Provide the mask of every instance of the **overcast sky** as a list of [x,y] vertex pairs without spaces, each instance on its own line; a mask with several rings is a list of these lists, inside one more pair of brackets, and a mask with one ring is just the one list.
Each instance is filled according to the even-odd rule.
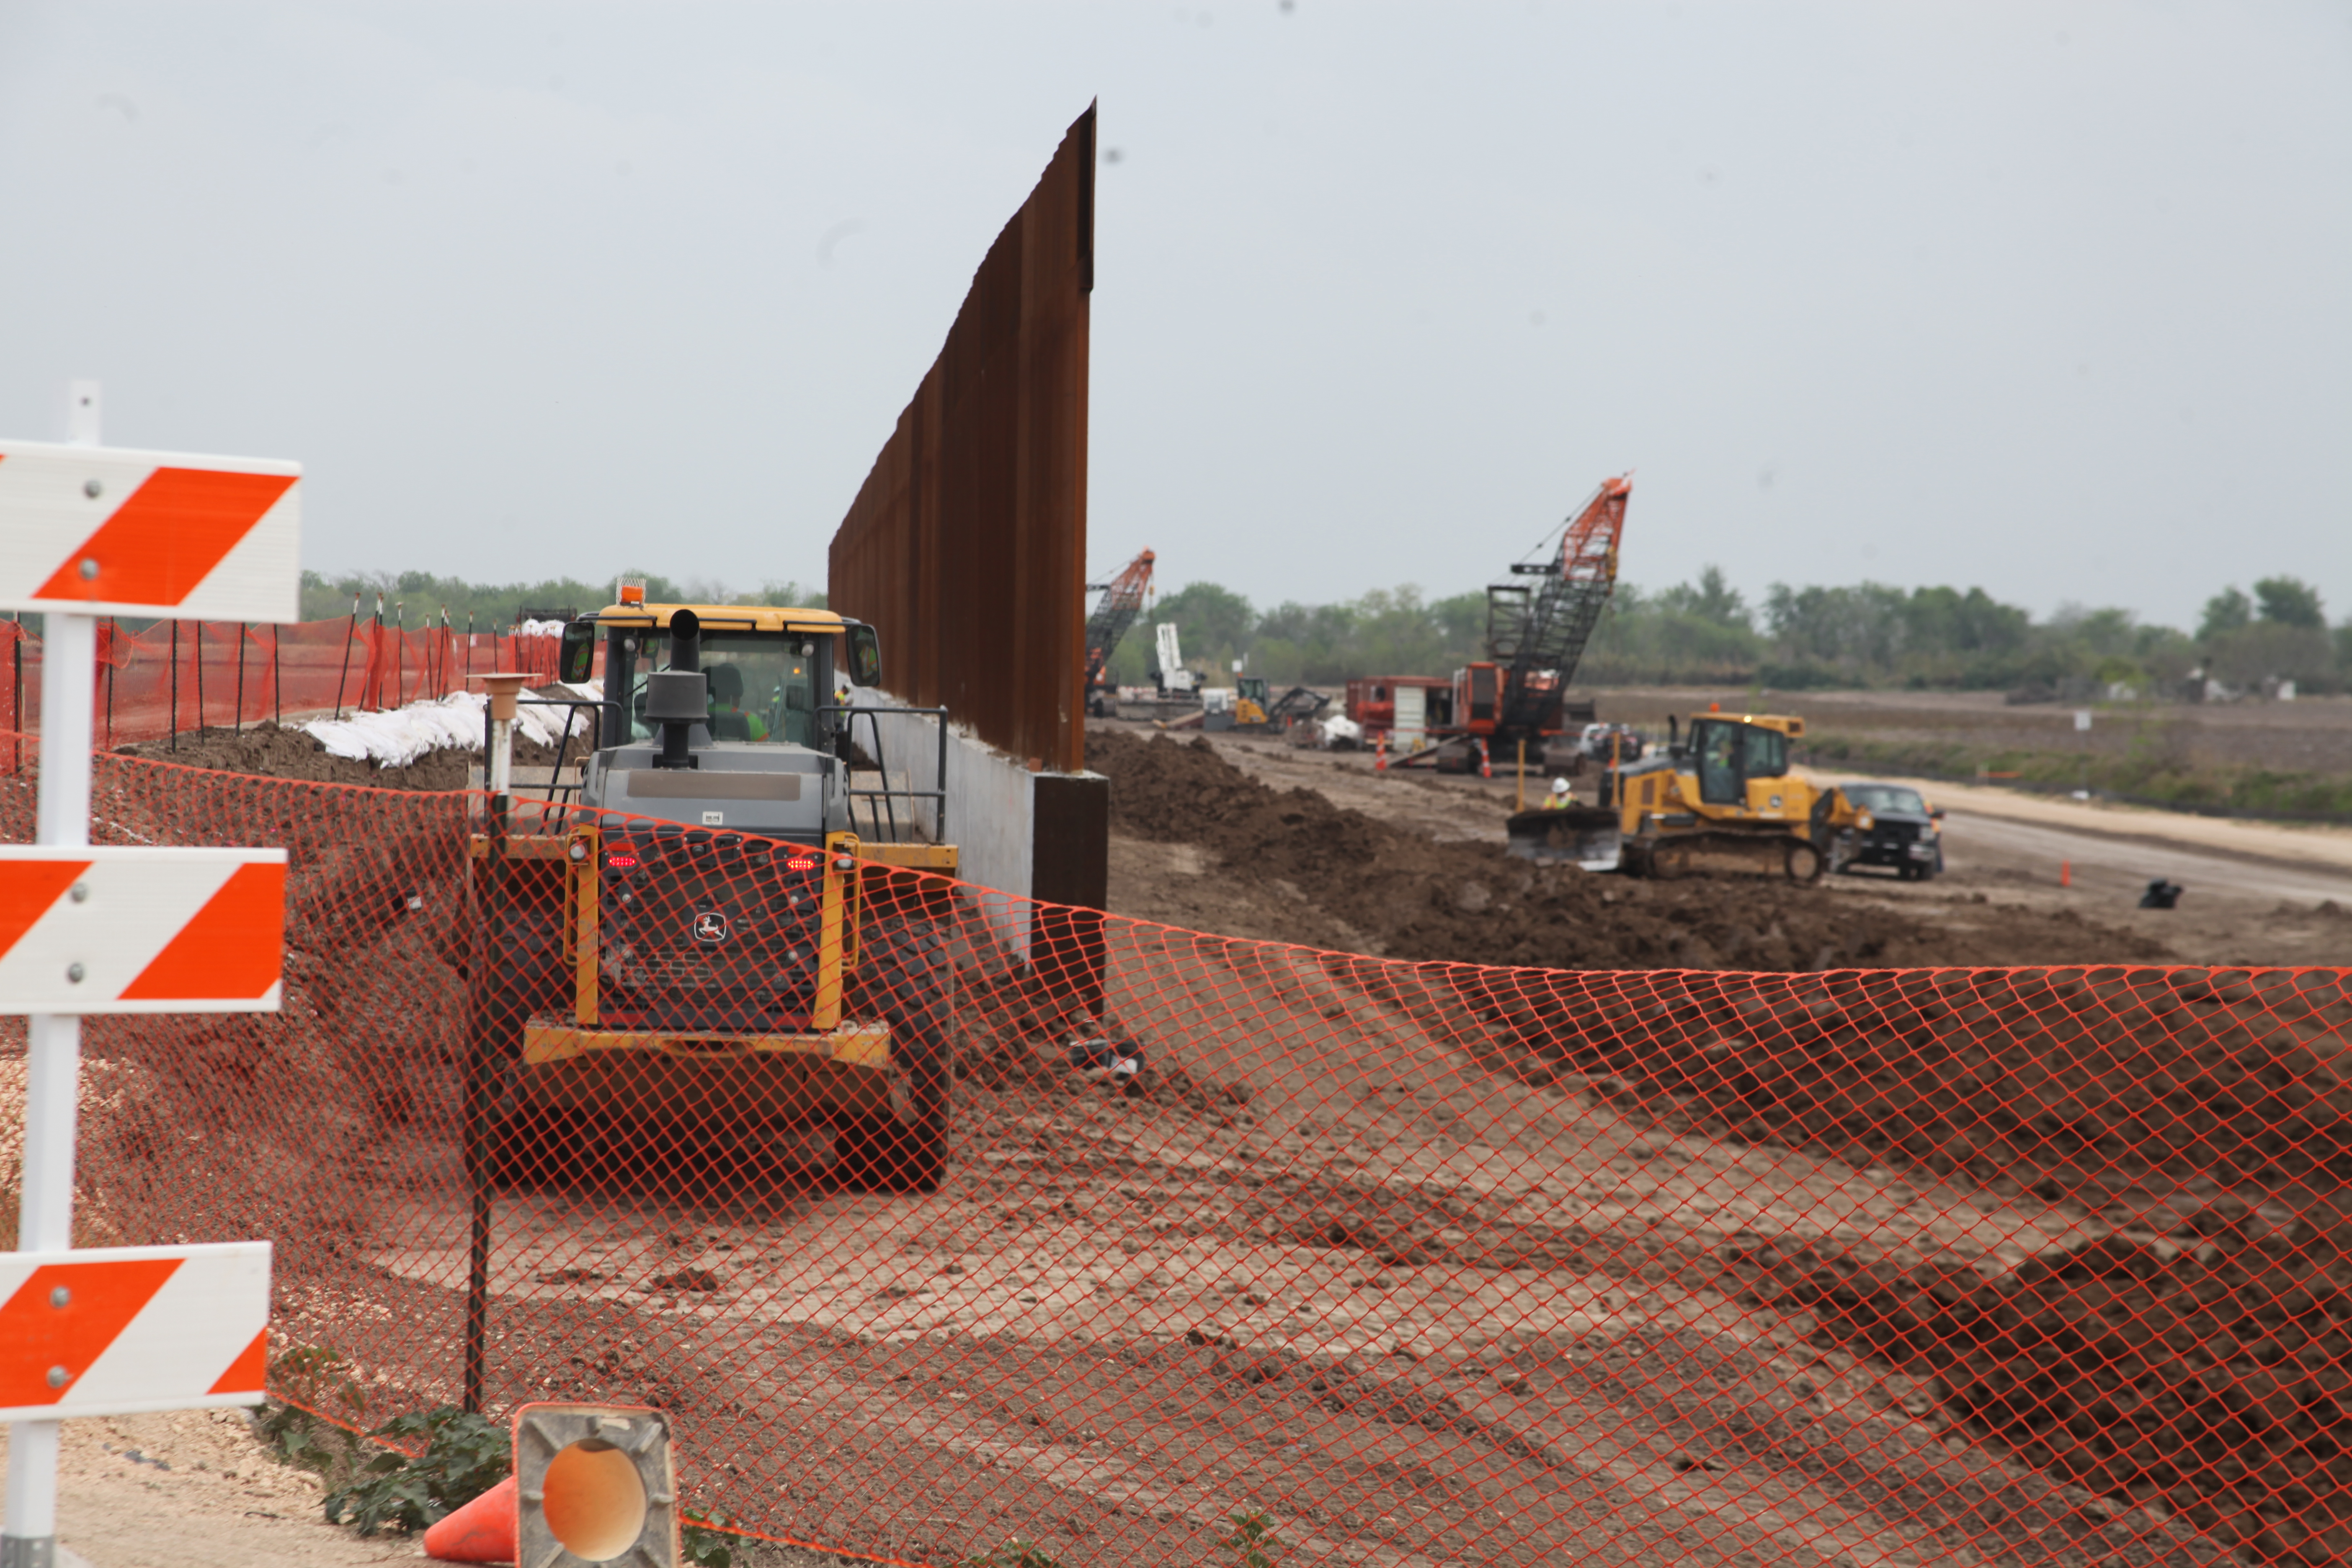
[[508,578],[636,565],[678,576],[821,581],[831,533],[940,342],[982,255],[1089,99],[1102,102],[1089,557],[1097,574],[1153,546],[1164,585],[1215,579],[1264,602],[1327,600],[1407,582],[1454,593],[1497,575],[1608,474],[1635,469],[1624,572],[1661,587],[1716,561],[1753,597],[1773,580],[1975,584],[2043,613],[2074,599],[2184,624],[2219,584],[2284,571],[2317,581],[2335,617],[2352,616],[2352,5],[2317,4],[1379,5],[1346,0],[1192,5],[31,4],[0,10],[0,434],[55,439],[70,376],[104,380],[109,444],[298,458],[308,465],[305,563]]

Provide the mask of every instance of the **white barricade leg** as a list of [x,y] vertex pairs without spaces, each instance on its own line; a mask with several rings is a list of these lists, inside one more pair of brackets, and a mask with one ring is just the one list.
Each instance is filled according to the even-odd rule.
[[[70,1248],[80,1020],[71,1016],[33,1015],[28,1017],[28,1067],[18,1247],[26,1251]],[[88,845],[97,625],[93,616],[53,612],[46,616],[41,752],[36,837],[40,845],[77,847]],[[61,1422],[12,1422],[4,1525],[0,1525],[0,1568],[51,1568],[56,1560],[56,1487]]]

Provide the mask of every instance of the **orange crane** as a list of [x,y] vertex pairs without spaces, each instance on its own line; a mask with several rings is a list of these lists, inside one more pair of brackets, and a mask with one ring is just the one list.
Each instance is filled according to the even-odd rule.
[[1614,586],[1620,542],[1631,486],[1629,475],[1604,480],[1582,510],[1564,525],[1548,559],[1524,561],[1510,567],[1515,577],[1540,579],[1533,587],[1516,582],[1488,587],[1488,651],[1491,663],[1469,665],[1457,697],[1456,722],[1491,751],[1521,740],[1537,741],[1563,728],[1562,702],[1569,683]]
[[1086,625],[1086,707],[1093,717],[1109,717],[1115,710],[1115,687],[1108,675],[1108,663],[1118,646],[1139,615],[1151,588],[1155,552],[1145,548],[1108,584],[1087,584],[1087,591],[1103,595]]
[[1533,556],[1510,566],[1513,581],[1488,586],[1486,658],[1466,663],[1451,679],[1395,676],[1360,678],[1349,682],[1348,717],[1363,726],[1368,740],[1400,726],[1399,708],[1409,706],[1423,714],[1419,726],[1405,724],[1438,744],[1396,765],[1428,765],[1441,772],[1478,772],[1483,762],[1503,763],[1524,742],[1534,761],[1550,739],[1591,718],[1588,704],[1566,705],[1565,692],[1613,589],[1631,482],[1629,475],[1604,480],[1583,507],[1541,542]]

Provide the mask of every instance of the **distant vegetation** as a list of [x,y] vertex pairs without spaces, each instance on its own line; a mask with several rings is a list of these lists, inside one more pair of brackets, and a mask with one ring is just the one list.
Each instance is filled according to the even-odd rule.
[[[2043,622],[1975,588],[1775,585],[1753,606],[1710,565],[1693,581],[1654,592],[1621,582],[1577,675],[1578,685],[1741,685],[1784,690],[1840,687],[2020,690],[2085,698],[2125,687],[2142,696],[2173,692],[2198,673],[2243,691],[2283,679],[2313,694],[2352,689],[2352,620],[2330,630],[2317,589],[2288,575],[2215,594],[2194,634],[2139,621],[2131,610],[2067,605]],[[1174,622],[1187,662],[1228,679],[1234,658],[1273,681],[1328,684],[1367,674],[1446,674],[1482,652],[1486,603],[1482,591],[1430,600],[1412,585],[1319,606],[1289,602],[1265,611],[1221,584],[1197,582],[1160,597],[1122,644],[1112,668],[1122,682],[1143,683],[1154,665],[1152,625]]]
[[[2146,696],[2176,690],[2197,672],[2236,689],[2258,690],[2265,680],[2291,679],[2310,695],[2352,689],[2352,620],[2330,628],[2318,590],[2293,576],[2268,577],[2213,595],[2194,634],[2139,621],[2130,610],[2068,605],[2042,622],[1977,588],[1772,585],[1755,606],[1709,565],[1694,581],[1656,591],[1621,582],[1577,675],[1579,685],[1751,685],[1781,691],[1835,687],[2022,690],[2086,699],[2122,687]],[[1123,641],[1112,667],[1120,682],[1147,683],[1155,664],[1153,626],[1176,623],[1187,662],[1228,681],[1235,658],[1271,680],[1329,685],[1366,674],[1447,674],[1481,653],[1486,625],[1483,590],[1431,599],[1412,584],[1323,605],[1287,602],[1265,610],[1221,584],[1196,582],[1159,598]],[[504,628],[522,608],[592,610],[613,601],[614,579],[479,584],[418,572],[328,575],[306,571],[301,593],[304,619],[350,615],[355,593],[370,616],[381,595],[386,617],[419,629],[447,611],[454,627]],[[826,595],[816,586],[773,581],[751,590],[645,574],[654,601],[825,606]]]
[[[412,630],[436,623],[445,607],[456,630],[466,630],[469,615],[477,630],[505,629],[523,608],[589,611],[613,603],[618,574],[593,584],[567,577],[533,583],[478,584],[417,572],[325,574],[305,571],[302,581],[301,616],[313,620],[350,615],[357,594],[362,616],[373,616],[380,596],[387,622],[398,618]],[[725,604],[773,604],[806,608],[825,607],[824,591],[789,582],[771,582],[753,591],[740,593],[706,580],[676,581],[655,574],[643,574],[650,601],[660,603]]]

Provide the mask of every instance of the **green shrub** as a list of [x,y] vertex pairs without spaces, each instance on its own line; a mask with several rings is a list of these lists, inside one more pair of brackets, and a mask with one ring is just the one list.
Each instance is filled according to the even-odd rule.
[[511,1437],[507,1428],[446,1404],[425,1413],[397,1416],[369,1435],[394,1441],[424,1439],[425,1451],[415,1458],[396,1449],[383,1453],[361,1468],[349,1484],[329,1494],[324,1513],[331,1523],[349,1522],[363,1537],[385,1529],[406,1533],[426,1528],[498,1484],[511,1469]]

